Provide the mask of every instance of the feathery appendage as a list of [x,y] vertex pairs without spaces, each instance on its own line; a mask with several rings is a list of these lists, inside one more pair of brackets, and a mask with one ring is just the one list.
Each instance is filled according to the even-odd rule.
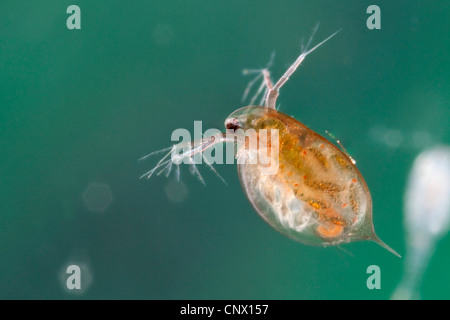
[[[172,171],[172,167],[175,165],[176,167],[174,171],[176,178],[179,182],[181,174],[180,165],[182,163],[190,165],[190,170],[191,174],[198,178],[202,184],[206,185],[205,181],[197,167],[198,164],[202,164],[203,160],[209,168],[215,173],[220,180],[227,184],[224,178],[217,172],[212,163],[208,160],[203,151],[212,147],[219,143],[227,141],[226,133],[221,133],[210,137],[203,138],[199,141],[182,142],[167,148],[155,151],[139,159],[139,161],[145,160],[154,155],[167,152],[157,163],[152,169],[140,176],[140,179],[150,179],[155,173],[157,177],[164,172],[166,177],[169,177]],[[194,157],[200,153],[200,156]]]

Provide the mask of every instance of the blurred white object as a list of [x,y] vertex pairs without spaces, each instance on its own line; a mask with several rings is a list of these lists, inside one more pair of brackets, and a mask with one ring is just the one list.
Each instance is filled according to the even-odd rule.
[[168,199],[172,202],[177,203],[183,202],[187,199],[188,195],[188,189],[183,181],[171,180],[169,180],[164,187],[164,190]]
[[399,149],[404,150],[422,150],[433,144],[436,144],[437,138],[432,136],[429,132],[425,131],[417,130],[410,130],[394,128],[389,128],[383,125],[375,125],[369,130],[368,134],[370,139],[377,144],[389,149],[395,150]]
[[90,183],[82,194],[82,198],[84,202],[87,209],[92,212],[102,212],[106,211],[112,202],[113,198],[110,186],[107,184],[102,183],[98,183],[92,182],[94,183]]
[[403,279],[392,296],[393,299],[420,299],[419,290],[424,272],[435,249],[436,242],[447,233],[450,227],[450,146],[439,146],[429,150],[422,152],[415,161],[409,177],[404,206],[404,221],[407,232],[407,252]]

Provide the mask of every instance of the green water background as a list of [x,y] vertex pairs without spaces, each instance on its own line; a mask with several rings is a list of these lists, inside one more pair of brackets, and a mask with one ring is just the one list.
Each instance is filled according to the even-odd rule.
[[[136,159],[150,152],[170,145],[171,132],[178,127],[193,131],[193,120],[203,120],[203,128],[223,128],[224,117],[243,105],[240,98],[250,78],[242,76],[241,69],[264,67],[273,51],[277,54],[271,72],[276,80],[299,54],[302,39],[308,40],[314,26],[320,21],[315,43],[341,28],[342,32],[308,57],[280,93],[281,109],[319,133],[329,130],[341,139],[355,159],[370,188],[373,200],[375,227],[380,238],[404,255],[403,198],[409,168],[421,149],[439,143],[450,144],[449,67],[450,2],[444,1],[177,1],[1,1],[0,12],[0,298],[83,299],[113,298],[178,299],[388,299],[402,276],[403,262],[373,243],[363,242],[343,246],[351,255],[335,248],[315,248],[296,243],[275,232],[257,216],[241,189],[234,164],[215,167],[229,183],[225,185],[204,167],[200,168],[208,187],[203,186],[182,167],[182,179],[188,194],[183,202],[172,202],[166,194],[172,180],[160,176],[145,182],[137,178],[156,164],[157,157],[140,164]],[[450,237],[442,239],[423,279],[422,298],[450,298]],[[88,210],[85,194],[92,183],[108,187],[113,200],[102,213]],[[72,263],[83,265],[83,282],[90,277],[89,286],[78,296],[65,290],[65,268]],[[366,29],[366,8],[373,3],[381,7],[381,30]],[[381,290],[366,289],[366,268],[374,264],[381,267]],[[81,7],[81,30],[66,29],[67,7],[73,3]]]

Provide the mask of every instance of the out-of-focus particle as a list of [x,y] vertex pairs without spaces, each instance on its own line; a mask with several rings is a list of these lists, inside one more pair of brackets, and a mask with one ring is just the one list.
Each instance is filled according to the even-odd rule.
[[174,34],[173,30],[171,26],[166,24],[158,24],[153,30],[152,34],[153,38],[154,41],[157,46],[167,46],[172,41]]
[[86,207],[89,211],[96,212],[104,212],[109,206],[112,203],[113,199],[112,193],[109,185],[100,183],[90,183],[82,194],[82,198]]
[[164,187],[164,190],[168,198],[171,202],[177,203],[182,202],[186,200],[188,195],[188,190],[184,182],[182,181],[173,180],[169,180]]
[[420,284],[429,261],[435,250],[436,242],[449,231],[450,225],[450,146],[438,146],[420,154],[415,161],[409,177],[404,204],[404,222],[407,234],[407,253],[403,278],[392,298],[397,299],[420,299]]

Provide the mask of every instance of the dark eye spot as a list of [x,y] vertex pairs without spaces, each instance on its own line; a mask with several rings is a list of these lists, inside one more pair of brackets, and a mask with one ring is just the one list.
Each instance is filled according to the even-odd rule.
[[240,128],[238,120],[234,119],[230,119],[232,120],[227,121],[226,125],[226,129],[234,130],[234,131]]

